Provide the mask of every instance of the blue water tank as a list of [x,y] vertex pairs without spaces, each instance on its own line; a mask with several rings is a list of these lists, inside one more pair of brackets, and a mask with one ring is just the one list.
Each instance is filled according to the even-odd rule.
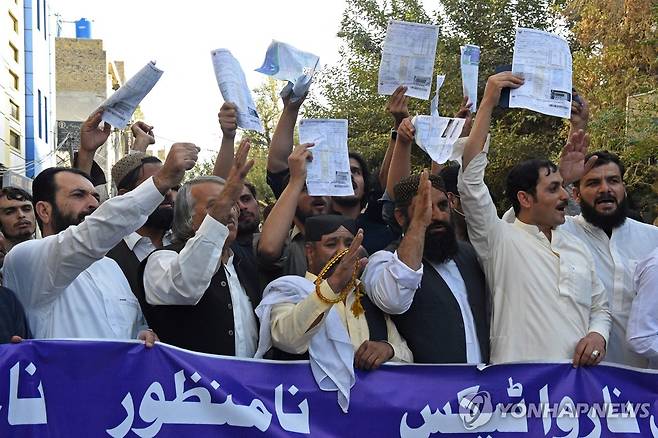
[[75,22],[76,28],[76,38],[81,39],[91,39],[91,22],[85,18],[81,18]]

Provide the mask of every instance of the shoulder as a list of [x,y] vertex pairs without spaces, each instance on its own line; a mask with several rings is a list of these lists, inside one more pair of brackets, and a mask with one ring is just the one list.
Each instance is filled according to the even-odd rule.
[[630,218],[627,218],[623,226],[621,226],[629,230],[634,233],[638,233],[644,236],[658,241],[658,227],[653,225],[640,222]]

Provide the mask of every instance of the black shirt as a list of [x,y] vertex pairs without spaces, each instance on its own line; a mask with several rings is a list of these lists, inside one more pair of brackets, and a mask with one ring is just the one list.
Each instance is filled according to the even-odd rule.
[[23,307],[13,292],[9,289],[0,286],[0,343],[8,343],[12,336],[19,336],[25,339],[32,337],[25,315]]

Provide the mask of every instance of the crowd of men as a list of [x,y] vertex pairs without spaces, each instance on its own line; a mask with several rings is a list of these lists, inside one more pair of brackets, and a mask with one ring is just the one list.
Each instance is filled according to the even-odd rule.
[[[101,125],[102,107],[84,122],[74,167],[47,168],[34,179],[32,194],[11,186],[0,190],[0,214],[3,288],[0,292],[0,341],[17,342],[24,338],[80,338],[141,339],[150,347],[157,340],[202,353],[284,360],[307,358],[341,390],[346,369],[373,369],[387,361],[426,363],[500,363],[520,361],[572,361],[574,366],[591,366],[605,361],[638,367],[658,366],[658,228],[629,218],[623,163],[608,151],[588,152],[588,107],[583,95],[573,99],[570,133],[558,164],[541,157],[516,164],[507,177],[506,196],[513,207],[500,218],[484,180],[492,112],[503,89],[521,87],[524,79],[507,71],[489,77],[475,118],[464,101],[456,116],[467,118],[459,143],[463,149],[462,162],[411,174],[411,154],[415,135],[402,85],[390,97],[387,108],[393,127],[385,157],[376,173],[357,152],[348,153],[354,196],[330,197],[309,195],[306,186],[306,166],[313,158],[312,144],[293,145],[293,134],[302,102],[286,99],[269,148],[266,179],[277,199],[262,223],[256,189],[250,182],[249,140],[236,144],[237,114],[234,103],[224,102],[218,115],[223,137],[213,174],[183,182],[185,173],[196,164],[199,149],[191,143],[174,143],[164,163],[144,152],[155,141],[151,125],[134,123],[135,149],[116,163],[111,171],[116,197],[99,191],[106,179],[94,161],[94,153],[107,139],[111,128]],[[567,216],[569,201],[580,207],[580,215]]]

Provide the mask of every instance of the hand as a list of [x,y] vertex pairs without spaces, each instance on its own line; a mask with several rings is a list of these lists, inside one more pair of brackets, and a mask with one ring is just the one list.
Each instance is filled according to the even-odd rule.
[[484,104],[486,102],[493,107],[493,106],[497,105],[500,99],[500,95],[503,88],[518,88],[524,83],[524,79],[520,75],[514,74],[511,72],[507,71],[505,72],[501,72],[493,75],[488,78],[483,97],[482,100]]
[[312,161],[313,157],[311,151],[307,150],[315,144],[311,143],[304,143],[306,144],[301,144],[295,147],[288,157],[288,165],[290,173],[290,182],[304,185],[306,178],[306,168],[307,162]]
[[364,268],[367,263],[367,258],[361,256],[360,248],[363,240],[363,230],[359,229],[349,248],[348,252],[344,255],[336,266],[332,275],[327,280],[327,282],[336,295],[343,290],[351,280],[355,267],[358,261],[356,269],[360,270]]
[[398,128],[403,119],[409,117],[408,104],[409,97],[404,95],[408,88],[405,86],[399,85],[389,98],[385,109],[393,116],[395,123],[395,128]]
[[19,336],[15,335],[11,337],[10,342],[10,343],[15,344],[21,343],[23,340],[23,338]]
[[226,138],[235,138],[236,134],[237,126],[237,107],[234,103],[230,102],[224,102],[220,109],[218,114],[218,118],[223,135]]
[[414,139],[415,132],[415,128],[412,122],[410,117],[407,117],[401,122],[397,130],[397,142],[400,142],[401,144],[410,145]]
[[137,121],[130,128],[135,139],[132,148],[134,150],[142,152],[145,152],[149,145],[154,144],[155,140],[153,132],[153,127],[147,124],[142,121]]
[[147,330],[143,330],[138,333],[138,339],[144,341],[146,348],[152,348],[155,344],[155,342],[159,342],[159,339],[157,335],[153,330],[149,329]]
[[81,127],[80,138],[80,152],[85,152],[93,155],[99,147],[103,145],[107,140],[111,131],[111,126],[107,123],[104,124],[103,129],[99,128],[104,110],[103,108],[99,108],[88,117],[83,123]]
[[383,363],[391,359],[394,355],[393,347],[389,343],[382,341],[371,341],[367,340],[362,343],[355,353],[354,362],[354,366],[357,368],[367,370],[372,370],[378,368]]
[[472,126],[473,120],[473,116],[471,111],[472,103],[468,103],[468,97],[464,96],[461,104],[459,110],[455,113],[454,118],[464,118],[465,121],[460,137],[467,137],[470,133]]
[[[571,114],[570,121],[572,130],[580,130],[578,129],[586,130],[588,122],[589,116],[589,107],[587,101],[580,95],[574,90],[573,91],[571,107]],[[580,100],[579,103],[576,99]]]
[[[576,347],[573,362],[573,367],[576,368],[579,366],[591,366],[596,365],[602,361],[606,353],[606,341],[598,332],[591,332],[580,340]],[[597,350],[600,353],[595,357],[592,353]]]
[[180,184],[186,171],[192,169],[196,163],[200,149],[195,145],[191,143],[174,143],[171,147],[164,164],[162,168],[154,175],[153,180],[159,191],[164,195],[171,188]]
[[592,169],[598,157],[594,155],[585,164],[585,158],[589,144],[589,135],[582,130],[578,130],[571,133],[567,143],[562,150],[559,162],[559,167],[560,173],[563,178],[565,184],[569,184],[579,180],[584,175]]
[[223,189],[219,196],[215,199],[209,200],[207,208],[208,214],[226,226],[233,216],[234,217],[231,210],[234,208],[241,194],[246,177],[254,164],[254,160],[248,160],[248,155],[250,148],[250,142],[248,138],[243,138],[234,156],[233,165],[230,170]]
[[421,174],[417,194],[412,198],[413,214],[411,220],[411,224],[423,228],[427,228],[430,224],[432,220],[432,204],[431,191],[432,187],[427,169],[425,168]]
[[291,112],[298,113],[302,104],[305,100],[308,94],[308,91],[300,98],[294,102],[292,101],[293,93],[289,93],[286,97],[282,98],[283,104],[284,105],[283,112]]

